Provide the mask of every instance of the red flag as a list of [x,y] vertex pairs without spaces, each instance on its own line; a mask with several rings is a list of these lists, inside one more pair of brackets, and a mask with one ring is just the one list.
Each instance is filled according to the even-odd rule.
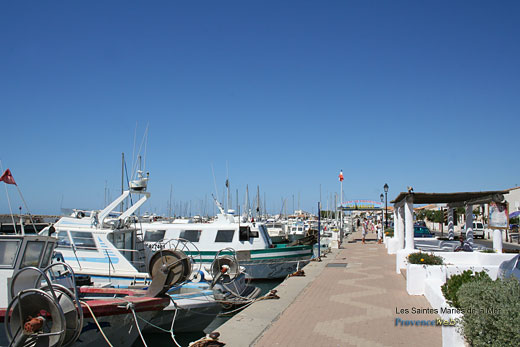
[[343,173],[341,169],[339,176],[339,180],[341,183],[344,179]]
[[0,181],[2,181],[6,183],[7,184],[12,184],[16,185],[16,183],[12,175],[10,170],[8,169],[7,169],[0,178]]

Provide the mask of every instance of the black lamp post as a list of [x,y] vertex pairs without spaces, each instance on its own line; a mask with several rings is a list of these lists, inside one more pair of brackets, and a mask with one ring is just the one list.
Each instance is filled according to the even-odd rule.
[[389,187],[388,184],[385,183],[384,187],[385,197],[385,229],[388,228],[388,224],[387,209],[387,195]]
[[[380,195],[380,197],[381,205],[384,201],[384,196],[382,192]],[[381,221],[382,225],[383,228],[383,226],[384,212],[382,212],[382,215],[383,217]]]

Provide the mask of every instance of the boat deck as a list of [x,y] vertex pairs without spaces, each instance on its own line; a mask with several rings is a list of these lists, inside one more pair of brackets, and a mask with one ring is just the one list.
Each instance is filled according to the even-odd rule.
[[[217,329],[221,334],[221,339],[228,346],[406,346],[442,346],[441,326],[396,326],[396,319],[407,320],[436,320],[439,315],[412,313],[413,308],[425,311],[432,308],[423,296],[409,296],[406,291],[406,282],[402,275],[395,273],[395,256],[388,255],[383,244],[377,244],[373,239],[364,244],[359,241],[361,237],[360,232],[349,235],[350,242],[345,242],[342,247],[326,257],[322,263],[314,262],[305,267],[306,277],[290,277],[278,287],[279,300],[268,300],[257,302]],[[368,234],[368,238],[375,239],[375,234]],[[396,313],[402,309],[409,313]]]

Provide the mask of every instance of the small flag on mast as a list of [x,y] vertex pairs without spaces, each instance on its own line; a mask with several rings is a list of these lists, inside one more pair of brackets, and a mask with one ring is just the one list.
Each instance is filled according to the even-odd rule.
[[341,183],[344,179],[343,172],[341,169],[339,176],[339,180]]
[[0,181],[2,181],[6,183],[7,184],[12,184],[17,185],[11,173],[10,169],[7,169],[0,178]]

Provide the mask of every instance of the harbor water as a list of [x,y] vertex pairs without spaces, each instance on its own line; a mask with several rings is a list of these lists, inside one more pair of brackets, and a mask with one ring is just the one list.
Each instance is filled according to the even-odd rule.
[[[218,327],[223,324],[237,313],[240,311],[235,309],[231,314],[227,314],[223,310],[217,317],[204,331],[188,333],[183,333],[175,334],[175,340],[178,345],[184,347],[189,345],[189,343],[197,340],[203,337],[207,334],[213,331],[218,331]],[[171,334],[157,330],[157,333],[152,333],[144,334],[145,343],[149,346],[175,346]],[[273,280],[253,281],[251,284],[261,289],[260,296],[264,295],[277,286],[284,280],[282,279],[277,279]],[[139,337],[133,345],[133,347],[144,347],[143,343]],[[222,341],[225,342],[225,337]]]

